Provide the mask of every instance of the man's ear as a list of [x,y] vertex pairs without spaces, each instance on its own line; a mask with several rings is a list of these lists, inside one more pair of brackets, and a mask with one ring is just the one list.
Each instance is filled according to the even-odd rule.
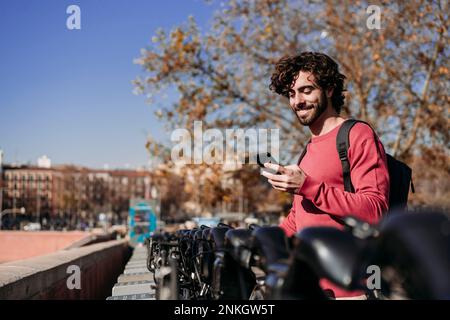
[[327,97],[330,98],[332,97],[334,90],[334,89],[335,88],[331,87],[327,89],[326,92]]

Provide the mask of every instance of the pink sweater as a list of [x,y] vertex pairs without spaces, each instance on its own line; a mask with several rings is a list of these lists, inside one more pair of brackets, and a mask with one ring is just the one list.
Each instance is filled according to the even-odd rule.
[[[351,170],[351,179],[356,193],[351,193],[344,191],[342,167],[336,148],[336,138],[340,126],[321,136],[313,137],[307,148],[307,152],[300,165],[307,177],[303,185],[294,196],[293,206],[289,214],[280,225],[289,236],[307,227],[322,226],[328,226],[342,228],[340,224],[330,217],[331,214],[340,217],[352,215],[373,224],[379,221],[388,208],[389,184],[389,177],[384,149],[381,143],[377,137],[378,149],[376,146],[373,132],[370,127],[362,123],[356,123],[350,132],[348,156]],[[356,295],[331,286],[325,286],[334,291],[336,297]]]

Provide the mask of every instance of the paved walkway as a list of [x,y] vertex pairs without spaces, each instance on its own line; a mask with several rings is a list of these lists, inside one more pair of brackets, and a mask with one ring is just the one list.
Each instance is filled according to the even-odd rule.
[[117,281],[112,290],[112,295],[106,299],[109,300],[155,300],[155,291],[153,287],[155,283],[153,279],[153,275],[147,268],[146,262],[147,260],[147,251],[146,247],[136,247],[122,274],[118,277]]
[[90,237],[91,233],[79,231],[25,231],[12,231],[2,230],[0,233],[0,263],[2,263],[21,260],[53,253],[65,248],[83,239]]

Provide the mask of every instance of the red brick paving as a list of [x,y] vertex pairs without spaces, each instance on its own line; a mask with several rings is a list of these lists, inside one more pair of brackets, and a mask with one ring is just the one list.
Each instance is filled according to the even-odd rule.
[[0,231],[0,263],[28,258],[51,253],[65,248],[77,241],[89,236],[90,232],[74,231],[63,232],[57,231],[39,231],[35,232],[27,231]]

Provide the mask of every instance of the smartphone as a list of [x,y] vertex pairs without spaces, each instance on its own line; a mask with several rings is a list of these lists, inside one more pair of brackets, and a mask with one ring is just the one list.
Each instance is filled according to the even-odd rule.
[[266,168],[264,167],[264,163],[269,163],[280,164],[275,160],[277,159],[273,158],[269,151],[265,153],[261,153],[257,154],[257,161],[258,165],[266,171],[273,174],[280,174],[279,172],[275,171],[272,169]]

